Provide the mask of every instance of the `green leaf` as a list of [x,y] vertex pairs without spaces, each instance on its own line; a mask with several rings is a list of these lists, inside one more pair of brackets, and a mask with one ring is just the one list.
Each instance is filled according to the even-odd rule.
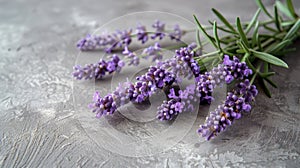
[[[234,32],[233,32],[230,30],[224,28],[220,26],[217,27],[218,29],[231,34],[238,34]],[[213,26],[214,23],[213,22],[209,20],[208,22]]]
[[222,50],[220,42],[217,31],[217,23],[218,22],[214,21],[213,28],[214,37],[218,47],[221,52]]
[[197,25],[199,29],[205,36],[210,43],[217,49],[218,49],[218,47],[215,43],[215,42],[211,36],[209,35],[208,34],[202,26],[199,21],[195,15],[193,15],[194,19],[195,20]]
[[278,52],[277,51],[277,55],[284,55],[288,53],[297,51],[297,49],[295,48],[290,48],[282,50]]
[[248,25],[245,31],[245,34],[248,34],[249,33],[251,29],[257,21],[259,15],[261,11],[260,7],[256,12],[252,19]]
[[298,17],[294,9],[294,4],[293,6],[292,0],[287,0],[286,3],[287,1],[287,6],[290,12],[294,19],[296,19]]
[[277,33],[279,32],[275,29],[269,26],[265,25],[262,26],[265,28],[265,29],[275,33]]
[[270,54],[262,52],[257,51],[250,49],[251,52],[253,52],[253,55],[258,58],[264,61],[274,65],[280,66],[286,68],[288,68],[288,66],[285,62],[278,58]]
[[264,80],[268,82],[269,84],[275,88],[279,88],[278,87],[272,80],[268,78],[264,78]]
[[273,18],[270,14],[266,9],[264,5],[261,0],[256,0],[257,5],[261,8],[259,9],[262,9],[266,15],[272,19]]
[[274,11],[275,23],[277,28],[280,33],[282,29],[281,26],[281,20],[279,14],[278,16],[278,11],[276,6],[274,6]]
[[196,32],[196,40],[198,47],[202,48],[202,44],[200,38],[200,33],[198,29]]
[[267,77],[275,75],[275,72],[268,72],[264,73],[260,73],[259,75],[263,78],[267,78]]
[[260,50],[261,48],[262,47],[258,45],[260,44],[258,31],[259,27],[259,22],[258,20],[255,24],[255,25],[252,37],[252,48],[256,47],[255,46],[255,45],[259,46]]
[[285,27],[294,25],[295,21],[285,21],[281,23],[282,27]]
[[297,21],[293,26],[288,32],[284,38],[283,37],[283,41],[288,40],[294,40],[296,34],[297,37],[297,34],[300,29],[300,19],[297,20]]
[[294,19],[294,16],[293,15],[287,7],[278,0],[277,0],[275,4],[281,12],[291,19]]
[[243,30],[240,19],[238,16],[236,20],[236,25],[240,36],[242,41],[243,41],[247,48],[248,47],[249,47],[248,39],[247,38],[244,31]]
[[249,49],[243,41],[240,41],[236,43],[241,47],[239,48],[242,48],[246,53],[250,53],[249,50]]
[[236,50],[236,53],[240,54],[244,54],[245,52],[245,50],[243,49],[240,49]]
[[262,89],[266,95],[267,96],[270,98],[272,97],[271,93],[265,82],[265,80],[261,79],[260,78],[260,82]]
[[252,65],[251,61],[247,58],[246,57],[245,61],[247,65],[250,69],[253,69],[251,70],[255,73],[257,73],[257,71],[255,67],[253,66],[255,65]]
[[283,41],[274,46],[273,48],[269,50],[269,53],[274,53],[275,54],[281,50],[285,48],[291,44],[292,44],[292,41],[290,40],[287,40]]
[[227,20],[220,12],[213,8],[212,9],[212,10],[214,13],[224,24],[225,25],[229,28],[232,32],[237,34],[236,30],[234,28]]
[[264,65],[264,71],[265,73],[269,72],[269,63],[265,62]]

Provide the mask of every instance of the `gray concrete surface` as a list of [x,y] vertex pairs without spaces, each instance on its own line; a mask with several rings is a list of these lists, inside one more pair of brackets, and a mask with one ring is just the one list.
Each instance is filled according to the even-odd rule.
[[[213,17],[210,8],[217,8],[233,21],[235,16],[239,16],[243,19],[249,19],[256,9],[255,2],[247,0],[239,0],[207,1],[203,0],[181,1],[141,1],[137,0],[115,1],[90,1],[52,0],[54,1],[20,0],[9,1],[1,0],[0,5],[0,121],[0,167],[300,167],[300,142],[299,138],[300,128],[299,122],[300,116],[300,85],[299,81],[300,65],[300,51],[287,55],[285,59],[290,65],[289,69],[277,69],[278,75],[274,79],[279,85],[279,89],[271,89],[274,93],[272,100],[261,94],[256,99],[255,107],[250,114],[238,121],[223,134],[212,141],[207,142],[199,138],[195,131],[205,115],[201,114],[190,131],[179,143],[163,153],[142,157],[132,157],[119,155],[96,145],[95,141],[104,141],[101,139],[93,139],[88,134],[77,115],[78,111],[78,102],[74,102],[73,81],[71,76],[72,68],[76,61],[78,52],[74,44],[87,33],[92,32],[105,23],[117,17],[133,12],[153,10],[174,13],[192,21],[192,14],[197,14],[202,21]],[[270,9],[273,1],[265,1]],[[104,81],[104,85],[108,87],[109,83]],[[298,41],[294,47],[300,46]],[[296,5],[300,7],[299,0]],[[90,112],[86,108],[86,113]]]

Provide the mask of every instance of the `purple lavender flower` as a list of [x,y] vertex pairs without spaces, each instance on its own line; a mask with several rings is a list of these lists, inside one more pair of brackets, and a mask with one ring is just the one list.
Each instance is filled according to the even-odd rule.
[[157,119],[162,120],[171,120],[177,115],[183,111],[184,104],[180,102],[175,99],[172,99],[168,101],[163,101],[162,105],[158,107],[158,110]]
[[131,42],[132,40],[131,35],[132,31],[130,28],[129,30],[125,30],[121,31],[119,30],[114,33],[110,34],[104,33],[101,35],[88,35],[84,38],[77,42],[77,48],[84,51],[89,50],[99,49],[104,48],[107,53],[111,53],[113,49],[117,48],[121,48],[124,44],[124,46],[128,46]]
[[[183,106],[188,107],[192,110],[194,108],[192,104],[187,104],[184,102],[190,102],[192,101],[187,99],[190,97],[198,101],[202,104],[209,104],[214,100],[212,95],[214,88],[218,85],[222,86],[224,82],[228,84],[232,81],[227,81],[226,78],[228,76],[232,76],[232,74],[241,73],[238,79],[243,79],[249,75],[249,73],[244,73],[238,68],[234,68],[241,64],[244,72],[248,71],[249,69],[244,63],[240,63],[238,59],[234,57],[234,62],[225,56],[223,64],[219,64],[218,66],[213,68],[212,70],[199,75],[195,79],[196,85],[188,87],[186,90],[179,90],[179,95],[176,95],[173,88],[170,90],[170,94],[168,96],[171,100],[164,102],[161,106],[158,111],[158,118],[161,120],[167,120],[172,118],[179,113],[173,110],[169,114],[166,109],[170,105],[169,110],[174,103],[180,102]],[[251,101],[253,97],[257,95],[257,91],[254,85],[250,86],[249,82],[247,79],[245,82],[238,85],[236,91],[241,92],[245,95],[245,102]],[[250,111],[251,107],[249,104],[245,104],[240,107],[246,111]],[[182,56],[184,54],[178,54],[181,59],[179,60],[184,60]],[[238,113],[235,115],[238,117]],[[181,101],[186,100],[183,102]],[[230,64],[227,63],[230,62]]]
[[94,113],[95,111],[97,117],[101,117],[103,115],[110,115],[114,113],[117,109],[119,107],[131,101],[138,103],[140,103],[144,101],[152,95],[157,89],[161,89],[167,85],[171,85],[175,81],[175,77],[171,73],[167,72],[163,69],[156,67],[150,67],[147,73],[137,78],[138,81],[134,84],[126,81],[123,85],[119,85],[115,91],[111,94],[109,94],[103,97],[104,98],[100,97],[99,92],[96,92],[93,101],[89,106]]
[[143,44],[148,41],[148,34],[146,30],[146,27],[139,24],[136,29],[137,39],[137,40],[142,42],[142,44]]
[[157,42],[153,45],[155,46],[150,46],[147,48],[143,50],[143,55],[147,55],[144,58],[148,59],[146,58],[151,57],[153,62],[157,60],[161,60],[163,56],[161,53],[161,47],[159,43]]
[[110,74],[114,72],[119,72],[124,65],[124,63],[117,55],[113,55],[111,60],[110,60],[106,62],[105,60],[101,59],[100,60],[98,63],[94,64],[85,65],[84,67],[79,66],[81,65],[74,66],[74,70],[73,75],[74,78],[79,80],[83,79],[87,80],[88,79],[102,79],[107,73]]
[[235,119],[240,119],[242,115],[242,112],[249,112],[251,109],[251,101],[253,101],[258,92],[255,86],[254,85],[250,85],[250,83],[248,79],[244,80],[246,81],[240,83],[236,85],[236,90],[235,88],[232,92],[228,92],[226,99],[223,105],[218,106],[218,108],[214,111],[210,112],[210,113],[206,119],[205,123],[202,125],[201,124],[199,130],[198,128],[198,133],[200,134],[208,140],[209,140],[214,137],[219,133],[225,130],[225,128],[231,125]]
[[192,104],[197,102],[201,96],[197,90],[194,84],[192,84],[188,86],[183,90],[179,90],[177,94],[175,92],[174,88],[170,88],[170,92],[167,97],[171,99],[167,101],[163,101],[162,105],[158,108],[157,114],[157,118],[160,120],[171,120],[177,115],[180,113],[188,111],[194,111],[194,105]]
[[112,115],[117,109],[119,107],[129,102],[130,97],[130,94],[128,94],[128,88],[132,86],[132,84],[128,82],[126,82],[122,84],[124,85],[119,84],[119,85],[114,92],[103,97],[104,98],[101,97],[99,92],[95,92],[94,96],[93,101],[90,105],[89,103],[89,108],[92,109],[92,112],[96,113],[96,117],[99,118],[104,115]]
[[175,76],[171,73],[161,68],[153,66],[151,66],[146,74],[145,74],[141,76],[137,77],[137,81],[133,87],[129,89],[132,93],[133,95],[131,99],[132,100],[138,103],[142,102],[143,101],[153,94],[157,89],[161,89],[165,87],[165,86],[169,86],[173,84],[174,81],[175,83]]
[[176,41],[180,41],[181,38],[183,34],[183,32],[180,27],[180,26],[176,24],[174,27],[173,32],[169,33],[169,35],[172,41],[174,38]]
[[247,76],[252,74],[252,70],[249,68],[248,68],[246,63],[244,62],[240,62],[240,60],[236,57],[234,55],[233,60],[230,60],[229,56],[225,54],[223,63],[224,65],[224,69],[227,73],[226,78],[225,76],[226,83],[230,83],[235,79],[243,80]]
[[110,45],[111,46],[105,48],[105,50],[107,53],[111,53],[114,49],[118,48],[127,47],[132,41],[131,37],[132,29],[128,29],[130,30],[122,30],[124,31],[117,30],[116,33],[112,34],[115,38],[114,43]]
[[151,26],[156,29],[155,34],[150,37],[153,39],[157,38],[157,37],[161,40],[165,37],[164,28],[165,28],[165,24],[161,22],[158,20],[156,20],[154,24]]
[[79,48],[81,50],[92,50],[97,48],[98,38],[101,38],[97,36],[92,36],[89,34],[84,38],[82,39],[77,42],[77,48]]
[[192,51],[190,47],[184,47],[180,49],[175,51],[175,56],[172,58],[162,63],[160,63],[160,66],[162,66],[162,68],[170,70],[170,71],[178,77],[178,81],[180,81],[180,77],[188,77],[189,79],[194,76],[195,77],[197,77],[200,73],[200,68],[198,64],[193,58],[195,55],[194,51]]
[[136,66],[140,64],[138,63],[140,63],[139,58],[136,54],[136,53],[129,51],[128,47],[127,46],[123,49],[125,50],[121,53],[125,55],[125,59],[126,58],[129,60],[128,65],[132,65]]
[[116,34],[112,34],[112,35],[105,33],[101,34],[103,35],[89,35],[89,34],[84,38],[78,41],[77,45],[77,49],[78,48],[83,51],[89,50],[93,50],[107,47],[108,46],[116,46],[120,40]]

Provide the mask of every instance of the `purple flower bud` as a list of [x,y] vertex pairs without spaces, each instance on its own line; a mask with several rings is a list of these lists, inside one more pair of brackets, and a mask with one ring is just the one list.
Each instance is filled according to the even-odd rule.
[[164,30],[165,24],[161,22],[159,20],[155,20],[157,21],[151,26],[156,29],[156,30],[155,34],[150,37],[153,39],[157,38],[157,37],[161,40],[163,39],[165,35]]
[[172,31],[169,35],[172,41],[174,38],[176,41],[180,41],[181,38],[183,34],[183,32],[180,28],[179,25],[176,24],[174,27],[173,32]]
[[136,29],[137,39],[137,40],[142,42],[142,44],[143,44],[148,41],[148,34],[146,30],[146,27],[139,24]]

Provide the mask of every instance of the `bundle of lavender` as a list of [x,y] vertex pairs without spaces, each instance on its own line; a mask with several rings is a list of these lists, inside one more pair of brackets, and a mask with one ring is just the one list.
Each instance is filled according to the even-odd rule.
[[[159,89],[167,90],[168,100],[163,101],[157,112],[157,120],[171,120],[184,111],[190,111],[194,109],[193,102],[199,102],[203,104],[210,104],[214,99],[212,94],[215,88],[227,84],[229,88],[226,99],[214,110],[209,113],[205,121],[198,130],[199,134],[209,140],[223,131],[237,119],[241,118],[243,114],[251,111],[253,102],[258,93],[255,84],[259,84],[267,96],[271,97],[269,86],[277,87],[270,77],[277,73],[271,70],[271,66],[289,67],[281,58],[285,54],[296,49],[288,47],[299,37],[300,19],[295,11],[292,0],[288,0],[284,3],[277,1],[274,6],[273,14],[267,11],[261,0],[255,0],[259,7],[250,22],[243,23],[238,16],[235,24],[231,24],[222,14],[215,9],[211,9],[223,25],[218,25],[216,21],[209,21],[211,26],[202,26],[196,16],[193,16],[198,27],[196,31],[196,42],[177,48],[172,58],[163,61],[162,48],[158,41],[167,38],[180,42],[182,36],[190,31],[180,29],[180,25],[175,25],[173,30],[166,30],[164,23],[157,21],[152,25],[153,31],[148,31],[144,25],[138,25],[134,33],[133,29],[115,32],[111,34],[89,35],[78,42],[77,47],[82,51],[102,49],[111,54],[116,49],[122,49],[122,56],[113,54],[111,60],[101,60],[96,63],[84,66],[75,65],[73,75],[77,79],[102,79],[105,75],[121,71],[122,67],[132,65],[138,65],[140,58],[149,59],[156,62],[156,66],[151,66],[146,73],[136,78],[136,82],[127,81],[120,85],[110,94],[101,97],[98,91],[94,95],[93,101],[89,106],[97,117],[114,114],[118,108],[129,102],[141,103],[145,101]],[[133,39],[145,44],[149,41],[156,41],[155,45],[146,48],[140,56],[129,49]],[[181,90],[176,90],[172,86],[180,83],[183,77],[190,79],[194,77],[194,83]],[[216,49],[212,52],[205,52],[202,47],[210,43]],[[257,17],[263,12],[270,19],[266,21],[259,21]],[[200,41],[200,32],[206,37],[206,42]],[[212,30],[213,34],[209,34],[206,30]],[[212,64],[212,69],[205,68]],[[218,31],[223,32],[221,37]]]

